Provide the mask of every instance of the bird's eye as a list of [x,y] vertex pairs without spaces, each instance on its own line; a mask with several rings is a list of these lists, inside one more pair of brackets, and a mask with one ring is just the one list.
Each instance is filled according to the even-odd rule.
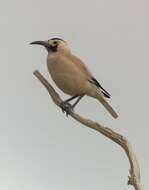
[[53,44],[56,45],[57,45],[57,41],[54,41]]

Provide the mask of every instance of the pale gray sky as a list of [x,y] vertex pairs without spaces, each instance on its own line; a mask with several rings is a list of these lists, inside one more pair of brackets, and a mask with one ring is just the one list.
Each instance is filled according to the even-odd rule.
[[[149,58],[147,54],[148,42],[148,13],[147,6],[143,0],[94,0],[90,1],[82,0],[66,0],[60,1],[45,0],[41,1],[31,0],[1,0],[0,13],[1,34],[0,37],[0,49],[1,53],[0,62],[1,66],[0,75],[0,112],[1,116],[0,125],[0,189],[5,190],[73,190],[122,189],[120,190],[130,189],[126,185],[129,167],[127,159],[122,150],[115,144],[98,133],[79,124],[69,117],[68,120],[64,115],[52,102],[43,86],[36,79],[32,73],[35,69],[40,70],[50,81],[55,86],[51,79],[48,75],[46,65],[46,51],[40,47],[32,47],[28,45],[30,41],[39,40],[44,40],[54,37],[60,37],[66,40],[70,45],[74,53],[82,58],[101,83],[112,95],[111,103],[120,114],[119,119],[113,120],[100,104],[96,100],[85,97],[77,108],[78,112],[101,123],[110,127],[120,133],[124,134],[129,139],[133,146],[140,162],[142,179],[145,189],[149,189],[148,176],[149,161],[148,145],[149,125],[148,106],[149,86],[148,88],[149,76]],[[59,91],[64,98],[63,93]]]

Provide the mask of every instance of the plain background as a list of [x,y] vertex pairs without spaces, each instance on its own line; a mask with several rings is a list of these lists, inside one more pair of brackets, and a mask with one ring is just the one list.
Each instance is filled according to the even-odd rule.
[[[146,190],[149,188],[148,178],[149,158],[148,138],[149,132],[149,114],[148,105],[149,89],[148,85],[149,81],[148,50],[148,7],[144,0],[94,0],[90,1],[82,0],[61,0],[44,0],[40,1],[34,0],[1,0],[0,4],[0,50],[1,54],[0,59],[0,119],[0,189],[5,190],[69,190],[124,189],[132,189],[126,185],[129,167],[127,158],[120,147],[96,132],[81,125],[69,117],[67,118],[53,103],[44,88],[33,75],[33,71],[37,69],[41,71],[50,81],[55,86],[47,72],[46,63],[47,52],[43,48],[35,46],[29,46],[29,43],[36,40],[45,40],[54,37],[60,37],[67,41],[74,53],[83,59],[99,81],[112,95],[111,104],[119,113],[120,117],[116,120],[112,119],[110,116],[96,100],[86,97],[82,101],[76,109],[79,113],[98,122],[107,126],[124,135],[129,139],[133,146],[140,162],[142,182]],[[67,97],[58,89],[63,98]]]

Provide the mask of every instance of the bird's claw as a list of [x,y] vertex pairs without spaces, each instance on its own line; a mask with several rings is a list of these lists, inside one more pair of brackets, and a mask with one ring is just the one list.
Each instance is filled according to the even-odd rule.
[[63,113],[66,113],[67,118],[68,116],[71,112],[73,108],[72,109],[72,105],[67,102],[61,102],[60,106],[61,108]]

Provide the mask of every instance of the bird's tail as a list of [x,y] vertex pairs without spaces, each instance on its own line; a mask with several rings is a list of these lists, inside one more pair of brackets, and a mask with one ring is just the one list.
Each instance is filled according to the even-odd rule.
[[111,115],[116,119],[118,116],[118,115],[108,102],[107,102],[105,98],[101,92],[97,92],[95,98],[99,100],[100,102]]

